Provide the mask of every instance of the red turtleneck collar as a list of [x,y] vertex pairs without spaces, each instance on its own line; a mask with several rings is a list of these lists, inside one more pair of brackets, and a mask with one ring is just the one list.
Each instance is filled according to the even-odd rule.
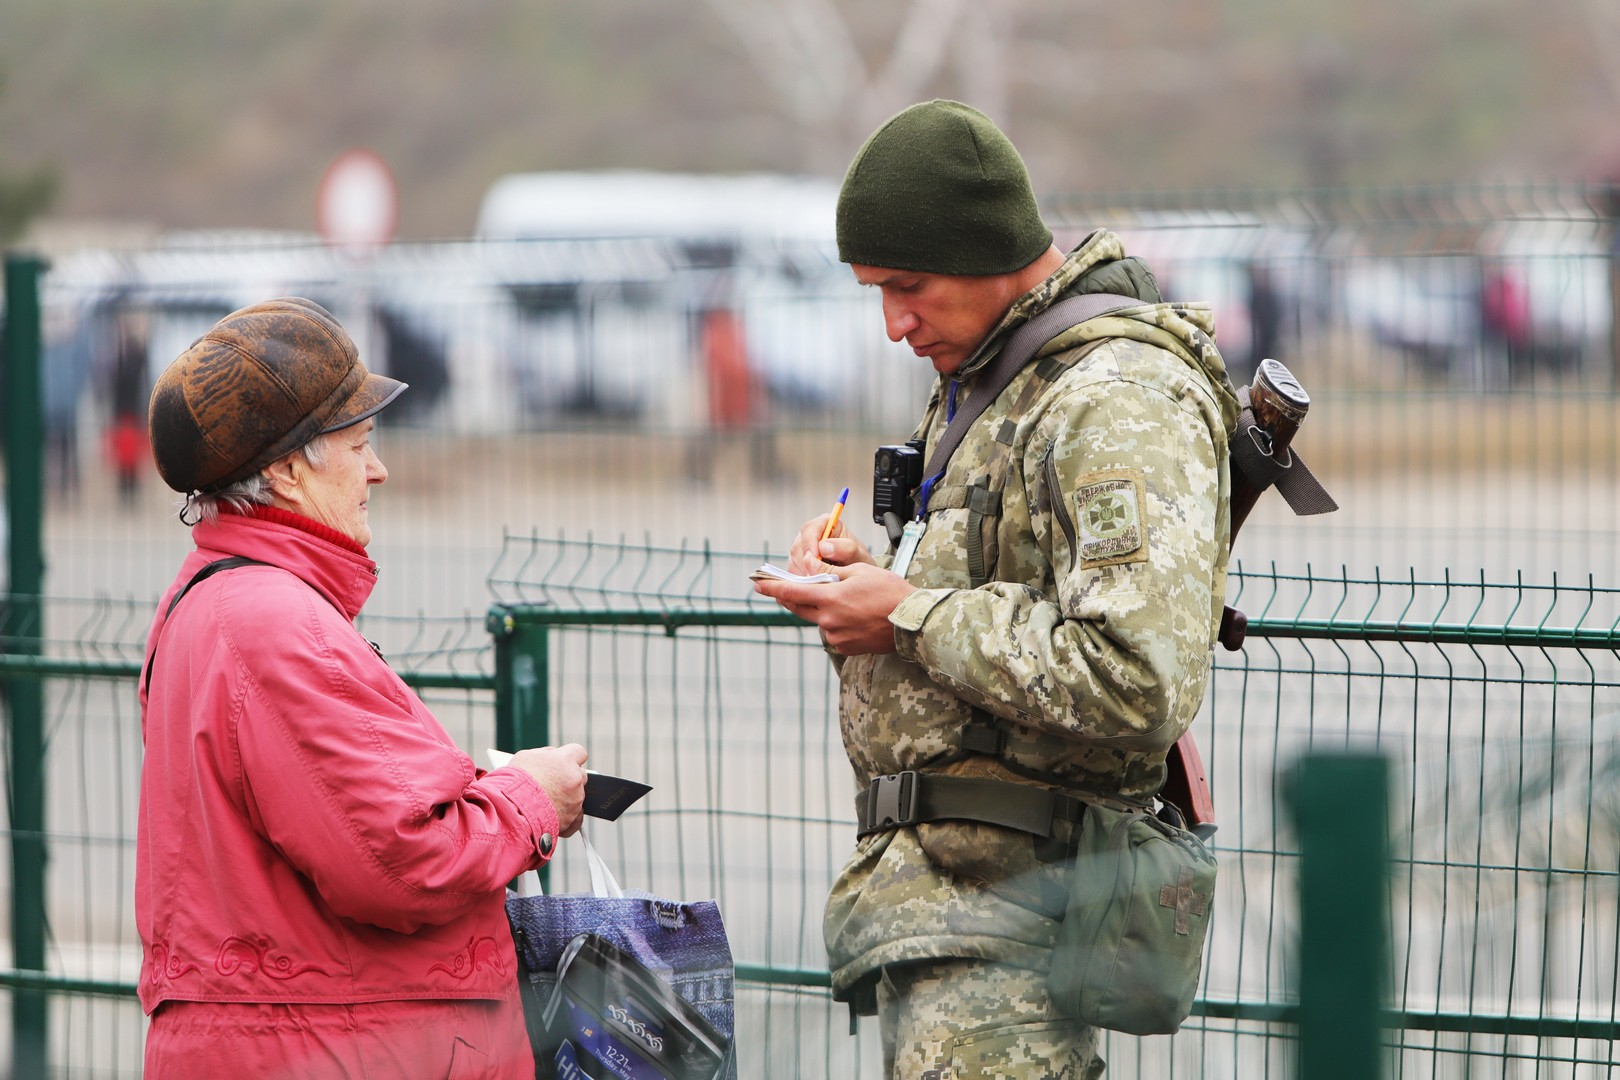
[[[370,558],[366,549],[351,537],[305,516],[272,506],[252,506],[247,516],[297,529],[350,551],[360,556]],[[236,511],[223,507],[228,512]]]

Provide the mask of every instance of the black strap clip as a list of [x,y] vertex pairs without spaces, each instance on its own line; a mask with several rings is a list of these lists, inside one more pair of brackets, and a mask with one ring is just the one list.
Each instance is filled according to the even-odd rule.
[[877,777],[870,784],[867,791],[866,809],[858,836],[917,824],[918,773],[908,770],[898,773]]
[[978,754],[990,756],[999,756],[1006,745],[1007,740],[1006,733],[992,721],[988,713],[975,708],[973,720],[963,726],[958,743],[965,750]]

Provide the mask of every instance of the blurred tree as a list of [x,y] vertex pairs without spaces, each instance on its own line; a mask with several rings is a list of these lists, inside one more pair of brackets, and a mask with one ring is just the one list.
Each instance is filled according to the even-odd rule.
[[1338,42],[1323,37],[1306,41],[1299,60],[1300,91],[1302,101],[1300,143],[1304,156],[1303,173],[1308,184],[1320,188],[1336,187],[1343,182],[1347,155],[1342,128],[1345,99],[1352,85],[1353,61]]
[[1620,7],[1611,0],[1585,0],[1583,5],[1593,32],[1595,51],[1607,61],[1599,66],[1607,78],[1617,101],[1620,102],[1620,46]]
[[[49,207],[56,193],[58,182],[54,169],[43,167],[31,173],[15,175],[0,171],[0,244],[7,243],[19,237],[30,221]],[[0,68],[0,94],[4,91],[5,72]]]
[[786,113],[806,135],[805,169],[837,173],[847,164],[848,146],[861,140],[884,118],[921,99],[948,59],[954,58],[964,98],[1002,122],[1006,122],[1007,86],[1005,55],[1011,21],[1019,0],[909,0],[886,59],[871,66],[858,47],[856,29],[832,0],[705,0],[716,16],[743,44],[749,58]]

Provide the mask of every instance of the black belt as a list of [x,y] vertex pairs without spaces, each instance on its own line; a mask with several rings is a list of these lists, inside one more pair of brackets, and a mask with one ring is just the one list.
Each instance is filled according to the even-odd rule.
[[999,825],[1049,839],[1056,821],[1079,822],[1085,805],[1080,799],[1047,789],[996,779],[927,774],[910,770],[877,778],[855,798],[859,836],[941,820],[964,820]]

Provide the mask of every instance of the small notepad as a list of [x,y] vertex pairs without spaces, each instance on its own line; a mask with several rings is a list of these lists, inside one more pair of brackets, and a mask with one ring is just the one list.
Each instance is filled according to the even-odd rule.
[[750,580],[781,580],[807,584],[826,583],[835,583],[841,580],[835,573],[821,573],[809,575],[796,574],[769,563],[764,563],[750,574]]

